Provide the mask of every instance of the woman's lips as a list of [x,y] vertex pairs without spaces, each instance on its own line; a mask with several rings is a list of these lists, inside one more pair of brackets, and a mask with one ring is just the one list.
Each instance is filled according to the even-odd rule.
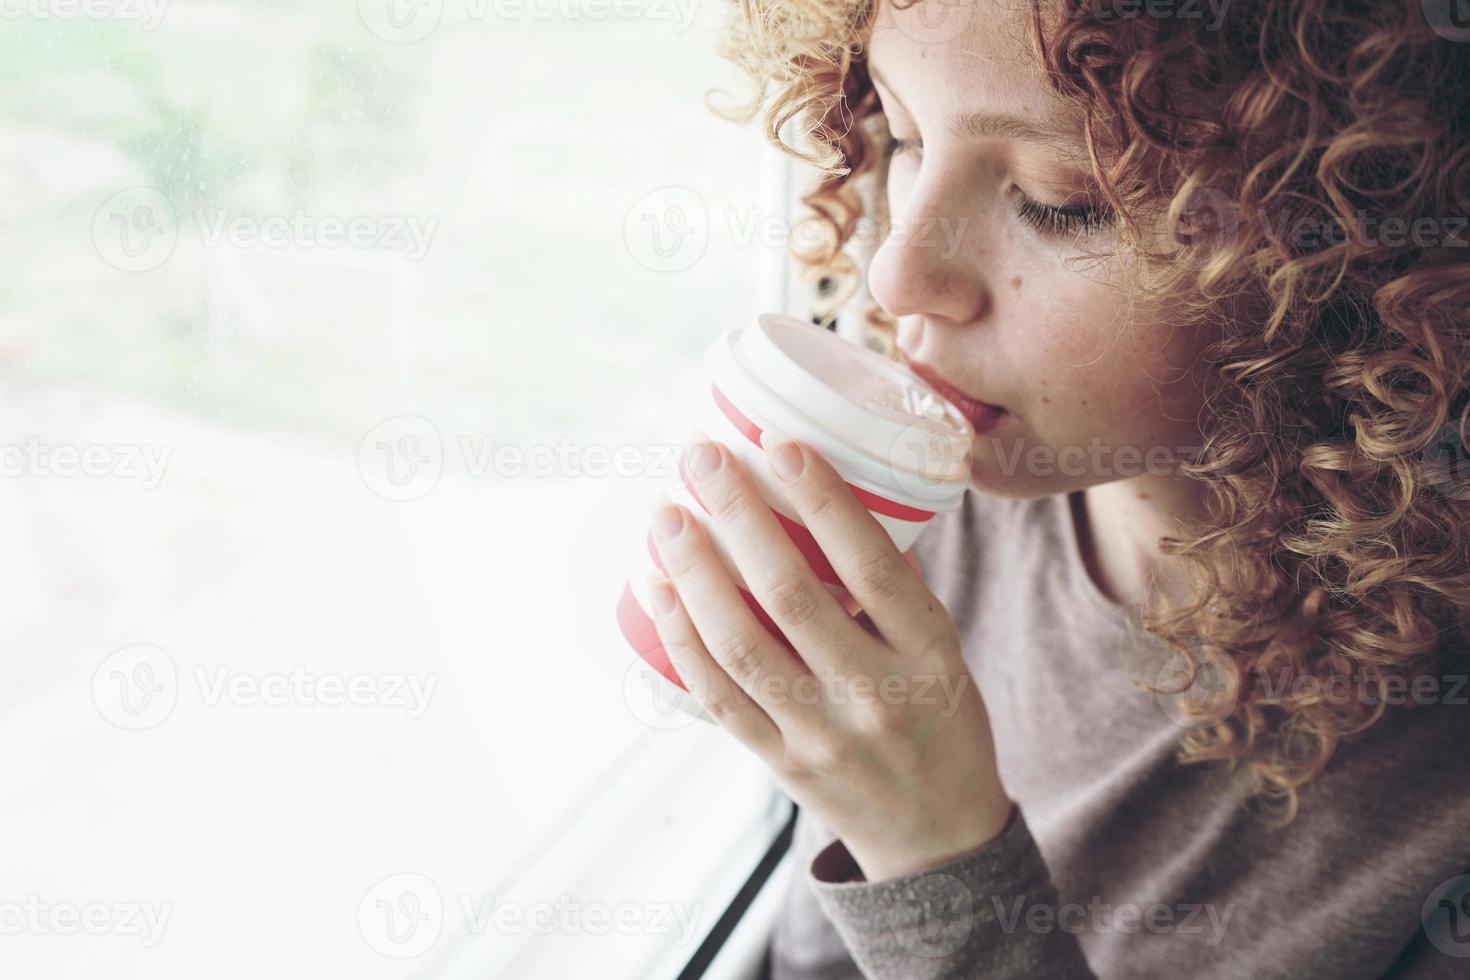
[[1004,408],[975,399],[948,382],[933,368],[919,362],[911,361],[905,357],[905,361],[914,374],[927,383],[953,404],[971,423],[977,435],[988,431],[994,427],[1005,413]]

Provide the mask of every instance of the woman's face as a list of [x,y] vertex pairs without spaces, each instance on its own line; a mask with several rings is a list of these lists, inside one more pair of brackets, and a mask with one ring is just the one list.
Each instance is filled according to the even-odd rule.
[[897,344],[903,357],[977,400],[1004,408],[1004,415],[976,442],[971,481],[977,489],[1007,497],[1035,497],[1133,477],[1169,476],[1168,460],[1191,455],[1203,441],[1196,421],[1206,367],[1196,356],[1210,337],[1132,312],[1113,259],[1063,261],[1090,251],[1111,252],[1113,231],[1101,198],[1091,191],[1078,111],[1049,90],[1027,44],[1029,4],[923,0],[903,11],[884,3],[869,49],[869,65],[896,146],[886,191],[893,230],[871,263],[869,288],[877,302],[898,321]]

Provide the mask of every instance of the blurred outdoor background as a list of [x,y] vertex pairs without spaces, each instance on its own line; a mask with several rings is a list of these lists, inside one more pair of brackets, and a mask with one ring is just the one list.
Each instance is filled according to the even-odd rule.
[[[359,0],[4,0],[0,21],[0,737],[8,747],[0,796],[0,974],[15,977],[578,976],[567,964],[597,957],[599,977],[652,977],[691,952],[784,816],[762,769],[720,731],[667,711],[635,680],[612,614],[630,556],[645,530],[643,499],[673,476],[679,402],[697,382],[702,348],[758,310],[771,256],[770,161],[757,127],[732,125],[705,108],[706,90],[745,91],[712,43],[727,6],[705,0]],[[536,929],[560,900],[584,914]]]

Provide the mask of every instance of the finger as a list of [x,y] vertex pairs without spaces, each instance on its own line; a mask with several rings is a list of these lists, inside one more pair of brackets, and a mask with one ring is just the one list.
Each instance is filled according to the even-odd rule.
[[718,535],[760,606],[765,610],[813,671],[848,672],[870,640],[821,580],[733,453],[718,442],[699,440],[681,458],[679,467],[692,496],[714,521]]
[[920,581],[925,583],[927,588],[927,580],[925,579],[922,567],[912,546],[909,550],[903,553],[905,560],[913,569],[915,573],[920,579]]
[[714,662],[784,730],[801,723],[800,708],[789,695],[803,678],[810,676],[793,650],[781,644],[752,612],[703,528],[685,508],[663,499],[654,509],[653,520],[657,565],[675,586],[681,604]]
[[[773,474],[844,584],[889,644],[900,650],[923,652],[946,640],[954,627],[948,614],[917,572],[915,560],[904,556],[870,509],[876,499],[860,500],[854,490],[833,467],[809,447],[767,427],[760,438]],[[896,508],[890,519],[902,519],[903,513]]]
[[734,682],[709,653],[678,597],[674,584],[657,572],[649,571],[647,580],[655,627],[670,659],[689,692],[720,725],[763,758],[770,752],[779,756],[783,742],[780,731],[765,710]]

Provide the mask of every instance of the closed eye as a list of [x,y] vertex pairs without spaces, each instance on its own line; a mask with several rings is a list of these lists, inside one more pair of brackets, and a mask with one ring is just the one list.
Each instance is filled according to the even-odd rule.
[[[1113,223],[1114,215],[1111,210],[1085,203],[1072,205],[1050,205],[1034,199],[1018,190],[1016,209],[1019,218],[1042,234],[1055,237],[1073,237],[1079,234],[1090,236]],[[922,151],[922,139],[902,139],[890,137],[887,144],[887,151],[890,157]]]

